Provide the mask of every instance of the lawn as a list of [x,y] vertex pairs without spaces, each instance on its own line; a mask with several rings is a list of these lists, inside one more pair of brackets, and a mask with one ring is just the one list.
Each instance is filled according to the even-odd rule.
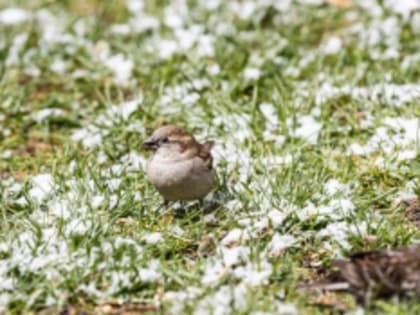
[[[332,262],[356,251],[391,248],[420,242],[420,230],[400,201],[420,197],[420,4],[419,0],[226,0],[107,0],[0,0],[0,314],[86,314],[253,314],[420,314],[420,301],[413,299],[372,300],[364,309],[357,305],[353,296],[345,293],[309,294],[297,289],[301,284],[310,283],[330,271]],[[156,128],[167,123],[176,124],[192,132],[201,141],[212,138],[216,143],[213,152],[219,184],[203,203],[177,203],[166,206],[143,172],[149,154],[141,149],[142,141]]]

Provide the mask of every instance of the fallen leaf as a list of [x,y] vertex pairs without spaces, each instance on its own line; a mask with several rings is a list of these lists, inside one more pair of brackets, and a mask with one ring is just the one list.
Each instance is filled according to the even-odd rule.
[[166,227],[172,224],[174,218],[172,213],[173,212],[169,210],[162,214],[162,215],[159,221],[159,226],[162,227]]
[[118,218],[116,221],[117,224],[123,227],[130,228],[137,226],[137,221],[130,217],[124,217],[122,218]]
[[28,140],[25,146],[25,150],[29,155],[33,155],[37,153],[35,152],[42,151],[51,151],[53,148],[53,144],[46,142],[41,139],[33,138],[32,138]]
[[111,303],[107,303],[99,305],[95,309],[95,314],[102,315],[135,315],[153,312],[157,310],[157,306],[153,304],[133,303],[129,304],[129,303],[125,304]]
[[62,309],[55,307],[49,307],[39,311],[35,314],[40,315],[57,315],[55,314],[64,315],[89,315],[93,314],[83,309],[83,307],[75,305],[67,305],[61,308]]
[[352,0],[327,0],[327,1],[330,5],[335,6],[341,8],[348,8],[352,6],[353,5]]
[[349,311],[350,307],[351,306],[347,304],[342,301],[337,294],[334,294],[330,292],[326,292],[328,293],[321,294],[311,299],[311,304],[324,307],[332,308],[341,312]]
[[202,237],[198,246],[197,251],[198,256],[203,257],[204,257],[208,255],[215,249],[216,245],[216,243],[214,239],[211,235],[206,235]]

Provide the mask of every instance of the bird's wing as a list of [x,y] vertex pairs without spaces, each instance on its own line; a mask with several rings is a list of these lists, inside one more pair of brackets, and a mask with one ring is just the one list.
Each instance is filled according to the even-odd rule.
[[207,141],[201,145],[200,146],[198,155],[204,162],[206,166],[209,170],[212,169],[213,159],[211,154],[211,150],[214,144],[214,141]]

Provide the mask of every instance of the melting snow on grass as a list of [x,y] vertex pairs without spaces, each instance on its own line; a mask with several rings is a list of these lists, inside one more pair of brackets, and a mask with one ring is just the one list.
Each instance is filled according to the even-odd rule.
[[[420,2],[416,0],[392,1],[352,1],[348,8],[339,1],[308,0],[292,1],[198,1],[195,5],[183,0],[153,5],[141,0],[128,0],[113,8],[120,13],[104,11],[104,16],[76,16],[59,3],[39,9],[5,8],[0,10],[0,26],[13,36],[0,39],[0,51],[4,47],[5,83],[0,119],[2,140],[12,136],[1,153],[1,165],[0,198],[5,230],[0,239],[0,314],[13,306],[26,310],[64,304],[82,297],[94,304],[112,301],[138,301],[162,307],[172,314],[299,314],[306,310],[300,297],[289,294],[306,265],[300,259],[314,243],[321,260],[340,256],[371,235],[396,218],[387,216],[390,200],[415,195],[417,182],[412,172],[419,155],[420,125],[415,106],[420,101],[420,87],[414,78],[420,58],[413,48],[419,42],[407,35],[418,31]],[[163,123],[179,123],[195,133],[198,139],[215,139],[214,166],[218,173],[218,187],[204,202],[205,214],[199,206],[185,204],[186,214],[162,211],[161,200],[143,174],[147,156],[139,150],[141,141],[150,130]],[[69,151],[53,157],[52,163],[36,145],[59,142],[70,134]],[[402,228],[397,231],[407,243],[415,238]],[[393,243],[391,235],[374,246]],[[2,178],[21,174],[22,182]],[[22,131],[23,145],[14,145]],[[22,174],[14,170],[22,166]]]

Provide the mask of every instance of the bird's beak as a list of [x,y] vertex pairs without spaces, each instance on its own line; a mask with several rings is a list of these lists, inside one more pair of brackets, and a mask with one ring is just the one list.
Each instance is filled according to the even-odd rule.
[[143,149],[148,150],[154,151],[155,150],[158,148],[158,144],[156,140],[155,142],[154,140],[149,138],[148,140],[147,138],[147,140],[143,142]]

